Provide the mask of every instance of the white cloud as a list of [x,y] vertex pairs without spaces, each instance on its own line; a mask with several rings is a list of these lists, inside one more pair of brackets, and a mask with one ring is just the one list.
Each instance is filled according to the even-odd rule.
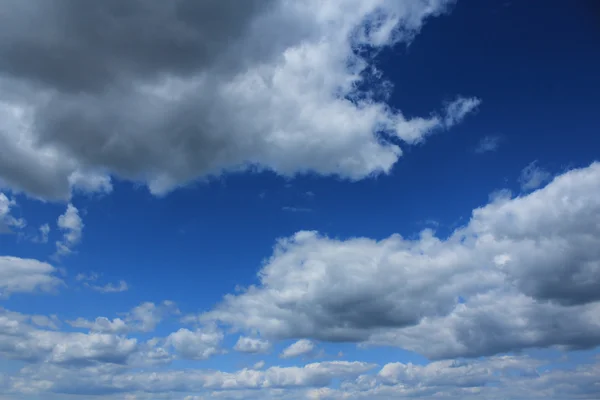
[[20,229],[26,226],[26,221],[21,218],[16,218],[10,214],[11,210],[16,204],[16,201],[13,199],[9,199],[4,193],[0,192],[0,234],[11,231],[11,227],[12,228]]
[[271,349],[271,344],[269,341],[250,337],[240,336],[234,347],[234,350],[247,353],[264,353]]
[[29,293],[37,291],[50,292],[55,290],[62,285],[64,285],[63,281],[55,276],[57,270],[49,264],[37,260],[6,256],[0,256],[0,296],[7,296],[14,293]]
[[96,273],[94,272],[90,272],[88,273],[78,273],[76,276],[76,281],[96,281],[99,277],[100,276]]
[[537,165],[537,161],[534,161],[523,169],[519,178],[519,182],[523,191],[528,191],[533,190],[538,188],[550,180],[552,176],[549,172],[542,168]]
[[291,358],[312,353],[315,348],[315,344],[311,341],[306,339],[300,339],[283,350],[280,356],[282,358]]
[[49,233],[50,231],[50,227],[48,223],[41,225],[39,228],[39,237],[35,239],[38,242],[43,243],[47,243],[48,241]]
[[86,282],[85,285],[91,288],[92,290],[103,293],[117,293],[127,291],[129,288],[128,284],[124,280],[120,280],[117,285],[110,283],[103,285],[96,285],[90,284]]
[[[377,132],[384,131],[401,139],[406,146],[422,141],[429,133],[456,125],[480,103],[479,99],[458,97],[438,113],[410,119],[375,98],[374,93],[392,90],[363,48],[380,49],[413,41],[427,19],[445,12],[453,0],[425,0],[417,2],[401,2],[393,0],[307,1],[253,1],[213,0],[201,3],[185,0],[173,5],[128,2],[135,19],[115,14],[107,3],[83,12],[73,1],[50,5],[43,2],[30,7],[9,3],[3,13],[15,22],[5,27],[7,40],[0,40],[0,94],[0,179],[3,185],[43,198],[69,199],[71,190],[110,192],[112,176],[146,183],[153,193],[161,194],[199,178],[255,166],[288,176],[311,171],[325,175],[336,175],[352,180],[390,171],[402,152],[398,144],[383,140]],[[25,48],[39,63],[27,62],[15,48]],[[26,25],[35,20],[39,36],[33,37]],[[370,83],[368,92],[359,89],[367,79]],[[110,27],[103,23],[105,15],[112,15]],[[212,22],[217,15],[221,22],[217,28]]]
[[[396,235],[380,241],[364,238],[341,240],[324,237],[314,232],[300,232],[289,238],[279,240],[273,254],[259,273],[260,284],[226,297],[215,309],[200,316],[205,321],[216,320],[241,329],[260,333],[264,338],[298,338],[390,344],[415,350],[432,357],[473,356],[533,347],[565,346],[586,348],[600,345],[600,322],[593,316],[600,302],[600,163],[594,163],[588,167],[570,171],[556,178],[544,188],[522,197],[497,197],[485,206],[474,210],[469,224],[456,230],[446,239],[437,238],[431,230],[424,230],[417,239],[406,239]],[[565,323],[553,323],[551,330],[547,324],[558,319]],[[506,311],[502,303],[514,305]],[[491,334],[502,330],[502,335]]]
[[37,327],[30,324],[30,320],[35,323],[36,319],[22,314],[8,311],[0,308],[0,354],[7,359],[12,359],[30,362],[42,362],[65,365],[91,365],[96,362],[120,364],[126,363],[128,358],[137,350],[137,341],[119,336],[96,333],[87,334],[58,332],[51,330],[39,329],[39,317]]
[[224,337],[223,333],[214,328],[208,327],[209,328],[197,329],[192,331],[182,328],[168,336],[166,340],[167,346],[172,346],[178,356],[184,359],[197,360],[203,360],[222,352],[220,348],[220,344]]
[[481,104],[481,100],[476,98],[468,98],[459,97],[455,101],[448,103],[445,110],[445,114],[444,123],[447,128],[449,128],[461,122],[466,116],[472,112]]
[[116,318],[112,320],[105,317],[98,317],[92,321],[82,318],[78,318],[73,321],[66,321],[73,327],[88,329],[93,332],[112,333],[141,332],[152,332],[160,322],[167,317],[171,315],[176,315],[180,313],[174,302],[169,301],[165,301],[158,305],[150,302],[145,302],[126,313],[121,314],[122,318]]
[[252,369],[258,370],[263,369],[265,365],[265,361],[261,360],[253,365]]
[[59,216],[57,223],[60,230],[64,232],[62,240],[56,242],[56,256],[61,256],[69,254],[72,252],[72,248],[80,242],[84,225],[80,216],[78,209],[71,204],[68,204],[65,213]]

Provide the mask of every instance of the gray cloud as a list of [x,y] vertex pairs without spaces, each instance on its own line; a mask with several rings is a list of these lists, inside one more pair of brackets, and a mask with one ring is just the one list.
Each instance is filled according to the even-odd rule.
[[327,7],[315,0],[305,2],[186,0],[155,4],[137,0],[110,0],[90,5],[73,0],[3,1],[3,14],[9,16],[0,33],[0,184],[42,198],[67,199],[72,190],[110,192],[110,175],[146,183],[153,193],[161,194],[199,178],[256,166],[288,176],[309,171],[352,179],[388,172],[402,153],[398,145],[382,141],[375,132],[385,130],[408,144],[419,142],[433,131],[451,128],[479,105],[480,99],[458,97],[434,116],[410,119],[356,90],[370,68],[371,60],[358,54],[355,49],[366,46],[378,48],[411,41],[427,18],[444,12],[452,0],[431,0],[414,3],[380,0],[365,3],[355,0],[346,7]]

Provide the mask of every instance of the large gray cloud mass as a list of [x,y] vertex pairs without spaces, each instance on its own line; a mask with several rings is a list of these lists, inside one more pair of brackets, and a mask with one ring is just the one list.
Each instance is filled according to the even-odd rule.
[[370,59],[357,49],[366,47],[379,48],[412,40],[428,17],[442,13],[453,0],[401,2],[391,0],[328,2],[251,0],[247,1],[185,0],[154,2],[135,0],[114,1],[38,0],[19,1],[1,0],[0,39],[0,184],[38,197],[54,199],[67,199],[73,187],[88,191],[109,191],[111,175],[146,183],[153,193],[161,194],[195,179],[251,166],[291,175],[308,171],[354,179],[389,171],[401,154],[399,145],[380,139],[378,132],[385,132],[409,144],[421,141],[428,133],[457,124],[480,103],[478,99],[457,97],[439,113],[411,120],[359,90],[360,83],[374,72]]

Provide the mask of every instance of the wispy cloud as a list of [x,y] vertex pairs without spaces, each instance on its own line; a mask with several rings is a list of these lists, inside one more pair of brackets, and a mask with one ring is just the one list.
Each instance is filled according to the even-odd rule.
[[95,291],[102,293],[117,293],[127,291],[129,288],[128,284],[124,280],[120,280],[117,284],[109,283],[105,285],[93,285],[86,282],[84,285]]
[[552,175],[546,170],[538,166],[536,160],[531,163],[523,169],[519,178],[519,182],[521,186],[521,190],[527,191],[539,188],[543,184],[549,181]]
[[492,152],[497,150],[499,146],[501,141],[501,136],[489,135],[481,139],[475,149],[475,154],[481,154],[489,152]]

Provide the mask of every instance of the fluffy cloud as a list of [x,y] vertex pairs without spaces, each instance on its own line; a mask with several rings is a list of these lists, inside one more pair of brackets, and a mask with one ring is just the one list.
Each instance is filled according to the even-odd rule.
[[234,350],[247,353],[264,353],[268,351],[271,347],[271,343],[269,341],[250,337],[240,336],[234,347]]
[[[33,1],[4,3],[3,13],[9,17],[0,32],[0,184],[42,198],[67,199],[73,190],[109,192],[112,188],[110,175],[146,183],[153,193],[161,194],[197,178],[255,166],[288,176],[309,171],[352,179],[388,172],[402,153],[397,141],[387,141],[385,137],[397,137],[407,145],[420,142],[430,133],[457,124],[480,103],[479,99],[457,97],[436,114],[408,119],[379,99],[392,89],[373,65],[369,50],[412,41],[428,18],[445,12],[453,0],[426,0],[402,3],[394,0],[321,2],[317,0],[291,1],[253,0],[246,1],[220,0],[198,1],[188,0],[157,4],[130,0],[101,2],[89,8],[74,0]],[[27,26],[36,25],[35,36]]]
[[60,230],[64,232],[61,240],[56,242],[56,256],[60,256],[69,254],[72,252],[72,248],[80,242],[84,225],[80,216],[77,208],[71,204],[68,204],[67,208],[64,214],[63,214],[58,217],[57,224]]
[[208,327],[203,329],[199,328],[193,331],[183,328],[169,335],[166,340],[166,345],[171,346],[179,357],[192,360],[204,360],[223,351],[219,347],[224,336],[222,332],[212,327]]
[[300,339],[283,350],[280,356],[282,358],[292,358],[297,356],[310,354],[315,349],[315,345],[312,341],[305,339]]
[[102,363],[125,364],[130,356],[137,350],[137,340],[119,336],[97,333],[84,334],[80,333],[68,333],[42,329],[33,325],[29,321],[36,325],[36,319],[22,314],[0,309],[0,353],[4,358],[33,362],[44,362],[70,366],[79,365],[91,365],[95,363]]
[[0,296],[7,296],[13,293],[27,293],[37,291],[49,292],[54,290],[65,283],[61,279],[55,276],[57,270],[49,264],[35,260],[6,256],[0,256]]
[[486,206],[473,210],[470,222],[444,239],[436,237],[431,230],[424,230],[417,239],[406,239],[396,235],[380,241],[363,238],[340,240],[323,237],[314,232],[301,232],[278,242],[272,256],[259,273],[260,285],[250,287],[240,294],[226,296],[221,304],[201,317],[205,320],[217,320],[245,330],[256,331],[268,338],[313,338],[332,341],[353,341],[391,344],[416,350],[432,357],[475,356],[532,347],[562,346],[583,348],[600,345],[600,322],[597,318],[600,296],[600,163],[594,163],[588,167],[570,171],[557,177],[545,187],[527,195],[513,198],[499,195]]

